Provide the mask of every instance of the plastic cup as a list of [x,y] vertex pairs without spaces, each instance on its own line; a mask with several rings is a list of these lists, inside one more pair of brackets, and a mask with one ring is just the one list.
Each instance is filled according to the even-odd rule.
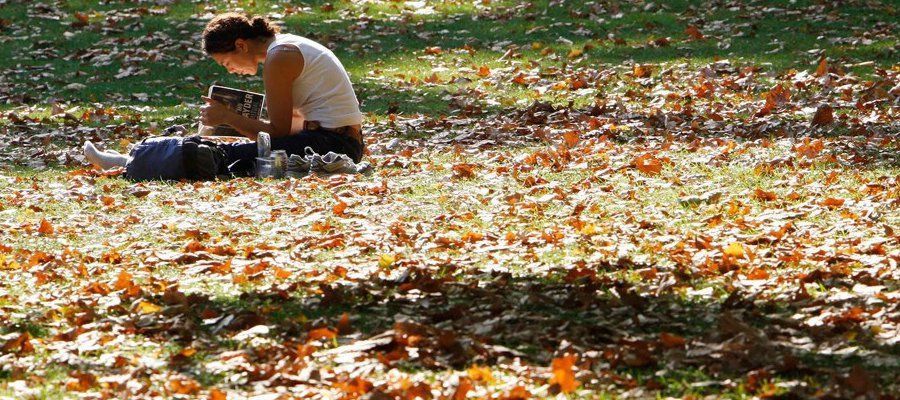
[[259,178],[264,178],[275,177],[274,157],[256,157],[256,176]]

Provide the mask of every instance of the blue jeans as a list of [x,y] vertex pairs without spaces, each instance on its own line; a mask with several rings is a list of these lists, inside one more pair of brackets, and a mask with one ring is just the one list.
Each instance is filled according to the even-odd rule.
[[[285,150],[289,156],[293,154],[305,155],[305,148],[309,147],[317,153],[323,155],[331,151],[337,153],[346,154],[356,162],[361,160],[363,153],[363,144],[353,138],[342,134],[320,129],[321,130],[304,130],[296,134],[278,138],[271,139],[272,150]],[[256,142],[250,143],[230,143],[220,144],[219,148],[225,151],[230,172],[239,176],[246,176],[253,175],[255,170],[255,161],[258,154]]]

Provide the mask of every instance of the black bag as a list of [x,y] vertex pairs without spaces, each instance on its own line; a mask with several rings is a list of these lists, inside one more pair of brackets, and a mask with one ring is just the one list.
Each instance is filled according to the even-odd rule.
[[226,162],[226,153],[216,145],[216,143],[202,139],[198,136],[192,136],[184,139],[182,146],[183,162],[186,178],[192,180],[214,180],[217,176],[228,174],[228,168]]

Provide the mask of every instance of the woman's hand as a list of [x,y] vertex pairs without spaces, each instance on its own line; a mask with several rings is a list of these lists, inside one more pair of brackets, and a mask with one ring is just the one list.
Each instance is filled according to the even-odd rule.
[[228,124],[236,113],[225,105],[219,101],[203,96],[202,98],[207,104],[201,108],[201,112],[200,119],[202,123],[207,126],[215,126],[224,124]]

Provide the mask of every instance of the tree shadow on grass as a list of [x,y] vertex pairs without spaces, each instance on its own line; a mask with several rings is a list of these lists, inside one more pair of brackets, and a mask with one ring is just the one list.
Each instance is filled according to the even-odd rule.
[[[605,266],[556,271],[547,277],[515,277],[505,272],[464,278],[446,270],[436,273],[413,267],[396,279],[332,283],[309,287],[298,283],[277,285],[231,297],[214,298],[198,293],[186,295],[171,286],[164,295],[145,297],[145,301],[166,305],[158,315],[134,315],[134,331],[153,340],[174,343],[201,351],[203,356],[174,355],[169,366],[190,375],[204,376],[204,364],[238,352],[246,358],[249,380],[306,385],[317,379],[294,377],[314,359],[351,374],[354,370],[381,371],[391,368],[411,370],[461,370],[470,366],[508,364],[517,359],[532,365],[545,366],[566,352],[580,356],[579,367],[595,378],[593,388],[611,384],[624,389],[640,386],[653,389],[669,374],[695,371],[686,384],[704,384],[695,380],[714,380],[716,385],[742,382],[750,373],[783,381],[805,382],[837,389],[847,378],[850,367],[860,369],[871,382],[891,382],[897,373],[879,363],[896,356],[898,349],[879,345],[857,320],[843,319],[815,329],[789,317],[812,303],[808,298],[789,302],[757,301],[756,295],[738,289],[717,300],[710,294],[687,296],[675,288],[677,279],[669,272],[647,280],[655,284],[634,284],[605,277],[604,272],[638,266]],[[829,350],[844,342],[848,332],[856,335],[857,349],[839,354]],[[796,394],[812,394],[818,387],[798,386]],[[636,270],[649,275],[649,267]],[[668,387],[669,395],[681,389]],[[256,337],[269,339],[254,343]]]

